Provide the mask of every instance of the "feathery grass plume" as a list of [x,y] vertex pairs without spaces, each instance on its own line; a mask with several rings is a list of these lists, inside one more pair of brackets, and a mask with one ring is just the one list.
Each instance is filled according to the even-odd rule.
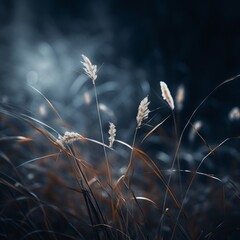
[[98,120],[99,120],[99,124],[101,135],[103,147],[104,154],[108,171],[109,180],[110,186],[111,184],[111,177],[110,170],[108,162],[107,154],[106,152],[104,139],[103,132],[102,122],[100,114],[98,97],[97,92],[95,81],[97,77],[97,65],[93,65],[89,59],[89,58],[82,54],[82,59],[83,57],[84,62],[80,61],[83,65],[84,66],[83,69],[85,72],[92,80],[94,91],[95,98],[97,110]]
[[167,101],[167,102],[173,111],[174,107],[174,102],[170,92],[166,83],[162,81],[160,81],[160,85],[162,93],[162,95],[163,99]]
[[108,130],[109,136],[109,146],[111,149],[115,140],[116,132],[116,128],[114,124],[110,122],[109,123],[109,132]]
[[185,97],[185,89],[183,85],[180,85],[177,90],[177,93],[175,99],[177,107],[177,108],[179,111],[182,110],[183,106],[183,102]]
[[196,134],[196,131],[197,133],[202,126],[202,121],[199,120],[193,123],[191,131],[190,130],[189,137],[190,141],[193,141]]
[[240,118],[240,109],[237,107],[236,107],[232,108],[232,109],[229,113],[229,119],[233,121],[234,120],[239,120]]
[[78,133],[74,132],[70,132],[66,131],[63,136],[59,136],[57,141],[62,147],[65,144],[69,144],[75,141],[83,139],[83,136]]
[[82,54],[82,59],[83,57],[84,62],[81,61],[81,63],[82,63],[84,67],[83,68],[86,74],[92,79],[94,85],[95,83],[95,81],[97,77],[97,65],[93,65],[89,59],[89,58]]
[[139,106],[138,109],[138,113],[136,118],[138,127],[139,129],[141,125],[143,120],[147,119],[148,117],[148,115],[150,111],[148,108],[148,106],[150,103],[148,100],[148,96],[146,97],[141,101]]

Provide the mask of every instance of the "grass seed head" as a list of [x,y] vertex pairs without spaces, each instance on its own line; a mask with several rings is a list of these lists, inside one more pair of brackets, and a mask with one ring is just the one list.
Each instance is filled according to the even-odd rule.
[[182,110],[183,106],[183,102],[185,97],[185,89],[183,85],[180,85],[177,90],[177,93],[175,99],[177,108],[179,111]]
[[236,107],[232,108],[232,109],[229,113],[229,119],[233,121],[234,120],[239,120],[240,118],[240,109],[237,107]]
[[148,115],[150,111],[148,108],[148,106],[150,103],[148,100],[148,96],[146,97],[141,101],[139,106],[138,109],[138,113],[136,118],[138,127],[139,129],[141,125],[143,120],[147,119],[148,117]]
[[109,125],[109,132],[108,130],[109,136],[109,147],[111,147],[111,149],[115,140],[116,132],[116,128],[114,124],[110,122]]
[[199,131],[203,124],[202,121],[198,120],[197,121],[193,123],[192,128],[189,134],[189,137],[190,141],[193,141],[195,137],[197,132]]
[[65,144],[69,144],[74,142],[75,141],[83,139],[83,136],[78,133],[74,132],[70,132],[66,131],[63,136],[59,136],[57,141],[62,147]]
[[89,59],[89,58],[82,54],[82,57],[84,61],[82,62],[81,60],[81,64],[82,63],[84,67],[83,68],[86,74],[92,79],[94,85],[95,83],[95,81],[97,77],[97,65],[93,65]]
[[166,100],[172,110],[174,109],[174,102],[170,92],[166,83],[162,81],[160,81],[160,85],[162,93],[162,96],[164,100]]

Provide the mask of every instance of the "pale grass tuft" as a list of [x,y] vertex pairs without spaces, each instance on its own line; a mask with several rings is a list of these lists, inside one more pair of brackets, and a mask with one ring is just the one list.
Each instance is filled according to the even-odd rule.
[[39,114],[44,117],[47,115],[47,111],[46,106],[45,104],[41,104],[39,107]]
[[192,128],[189,134],[189,138],[192,142],[194,139],[196,134],[200,129],[202,126],[202,121],[198,120],[199,121],[194,122],[192,126]]
[[149,112],[150,112],[148,108],[148,106],[150,103],[148,100],[148,96],[146,97],[141,101],[139,106],[138,109],[138,113],[136,118],[138,127],[139,129],[141,125],[143,120],[147,119],[148,117]]
[[114,113],[109,107],[102,103],[98,103],[100,104],[97,106],[99,106],[99,110],[100,110],[106,114],[107,114],[111,117],[115,116],[114,115]]
[[240,118],[240,109],[238,107],[234,107],[229,113],[229,119],[232,120],[239,120]]
[[174,102],[170,92],[166,83],[162,81],[160,81],[160,85],[162,93],[162,96],[164,100],[166,100],[172,110],[174,109]]
[[32,141],[34,139],[22,136],[3,136],[5,137],[0,137],[0,141],[11,140],[15,140],[20,143],[24,143]]
[[74,132],[70,132],[66,131],[63,136],[59,136],[57,141],[62,147],[65,144],[69,144],[75,141],[83,139],[83,136],[78,133]]
[[91,98],[89,92],[85,91],[87,92],[84,92],[84,96],[85,104],[88,105],[91,103]]
[[180,85],[177,90],[177,93],[175,99],[177,107],[177,108],[179,111],[182,110],[183,106],[183,102],[185,97],[185,89],[183,85]]
[[109,123],[109,132],[108,130],[109,136],[109,146],[111,149],[115,140],[116,132],[116,128],[114,124],[110,122]]
[[99,103],[99,109],[104,112],[105,112],[109,109],[108,108],[105,104]]
[[89,59],[89,58],[82,54],[82,59],[83,57],[84,62],[81,61],[81,63],[82,63],[84,67],[83,68],[86,74],[92,79],[94,85],[95,83],[95,81],[97,77],[97,65],[93,65]]

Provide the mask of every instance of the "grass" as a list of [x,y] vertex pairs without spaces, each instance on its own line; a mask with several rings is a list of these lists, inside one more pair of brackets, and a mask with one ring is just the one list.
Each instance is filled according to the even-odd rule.
[[[201,125],[196,125],[194,121],[199,110],[218,89],[239,80],[239,75],[223,82],[207,95],[182,125],[181,113],[183,106],[183,86],[181,86],[181,96],[176,97],[176,106],[181,106],[175,110],[172,95],[165,98],[168,102],[160,101],[160,107],[152,109],[147,96],[140,103],[138,111],[136,106],[135,132],[128,141],[119,140],[120,133],[116,122],[116,130],[104,129],[110,120],[105,123],[100,110],[97,88],[101,80],[97,78],[97,67],[84,55],[84,71],[92,80],[93,95],[96,105],[96,123],[90,127],[97,137],[93,138],[79,132],[71,131],[60,111],[57,110],[51,100],[38,90],[33,88],[50,107],[55,116],[51,125],[41,120],[25,108],[8,103],[0,103],[0,117],[2,125],[0,159],[0,235],[1,239],[236,239],[240,234],[240,225],[238,221],[240,215],[239,156],[239,138],[238,133],[209,143],[202,132]],[[110,147],[107,142],[109,132],[113,134],[111,140]],[[166,115],[160,121],[156,120],[163,111]],[[123,111],[123,109],[113,109],[113,111]],[[159,86],[159,97],[162,91]],[[171,94],[167,87],[166,93]],[[89,112],[88,119],[92,118]]]

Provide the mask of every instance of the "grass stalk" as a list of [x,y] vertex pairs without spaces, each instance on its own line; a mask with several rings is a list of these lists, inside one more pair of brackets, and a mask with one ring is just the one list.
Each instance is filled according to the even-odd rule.
[[112,186],[111,172],[110,170],[107,154],[105,144],[103,130],[101,117],[99,107],[99,103],[98,98],[96,85],[94,81],[93,82],[94,92],[96,104],[97,111],[99,124],[100,130],[101,138],[103,145],[104,156],[105,158],[107,168],[108,176],[109,186]]

